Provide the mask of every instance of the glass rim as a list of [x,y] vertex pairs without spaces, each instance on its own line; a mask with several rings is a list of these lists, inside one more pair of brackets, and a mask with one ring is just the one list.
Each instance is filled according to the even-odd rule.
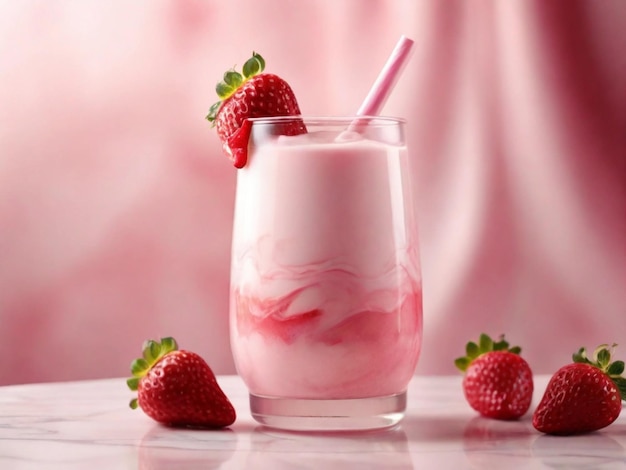
[[379,115],[381,116],[371,115],[364,115],[360,116],[354,115],[339,115],[333,116],[300,114],[300,115],[277,116],[273,116],[250,118],[246,119],[252,123],[267,124],[273,123],[286,122],[297,120],[302,120],[311,125],[316,123],[329,125],[334,124],[341,124],[346,125],[358,121],[365,121],[369,124],[385,124],[389,125],[398,124],[406,124],[406,119],[398,117]]

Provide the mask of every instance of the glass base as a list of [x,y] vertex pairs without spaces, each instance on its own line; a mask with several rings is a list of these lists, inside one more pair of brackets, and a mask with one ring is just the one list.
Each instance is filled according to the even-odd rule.
[[402,420],[406,407],[406,392],[395,395],[379,397],[352,399],[298,399],[267,397],[250,394],[250,402],[251,414],[256,421],[264,425],[275,428],[294,431],[349,431],[382,429],[394,426]]

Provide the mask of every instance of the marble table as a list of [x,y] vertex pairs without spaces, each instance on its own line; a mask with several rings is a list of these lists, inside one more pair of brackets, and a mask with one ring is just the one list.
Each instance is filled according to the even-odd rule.
[[[542,435],[532,428],[529,415],[518,421],[501,422],[478,417],[463,400],[459,377],[415,377],[410,385],[408,414],[397,428],[381,432],[325,434],[282,432],[257,425],[250,416],[245,387],[238,376],[219,376],[218,380],[238,411],[238,419],[230,429],[213,431],[172,429],[156,424],[139,410],[132,411],[127,404],[133,393],[126,389],[124,378],[91,381],[7,386],[0,388],[0,468],[13,470],[28,469],[273,469],[386,469],[540,469],[545,468],[626,469],[626,412],[609,428],[583,436],[557,437]],[[549,377],[536,377],[536,390],[533,407],[538,401]]]

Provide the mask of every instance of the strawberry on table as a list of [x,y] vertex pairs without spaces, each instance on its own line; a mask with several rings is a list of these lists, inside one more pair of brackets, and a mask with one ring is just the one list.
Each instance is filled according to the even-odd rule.
[[466,344],[466,355],[455,360],[455,366],[465,373],[463,380],[463,390],[467,401],[471,407],[483,416],[491,418],[506,420],[516,419],[524,415],[528,410],[532,401],[533,387],[533,374],[528,364],[520,355],[521,350],[518,346],[509,348],[509,344],[502,335],[498,341],[493,341],[487,334],[482,334],[478,343],[470,342]]
[[622,408],[622,400],[626,400],[626,378],[622,376],[624,369],[624,361],[610,361],[616,344],[610,345],[600,345],[594,352],[592,359],[588,359],[585,347],[573,354],[573,363],[563,366],[551,378],[539,404],[533,415],[533,426],[538,430],[547,434],[562,435],[580,434],[597,430],[608,426],[618,418]]
[[[237,168],[245,166],[247,159],[247,148],[251,122],[247,118],[254,118],[280,116],[300,116],[300,109],[293,91],[286,81],[276,75],[264,72],[265,62],[261,55],[254,52],[252,56],[243,66],[242,73],[232,70],[227,71],[224,75],[223,80],[217,84],[216,91],[220,100],[211,107],[206,119],[216,127],[218,135],[223,145],[223,150]],[[301,119],[286,121],[279,132],[283,135],[295,135],[306,133],[306,129]]]
[[178,349],[176,341],[172,338],[163,338],[160,342],[149,340],[144,343],[142,358],[134,360],[131,366],[132,377],[126,381],[130,389],[138,392],[137,397],[129,402],[132,409],[139,407],[149,416],[158,422],[172,426],[215,428],[230,426],[235,420],[236,414],[234,408],[219,386],[214,374],[206,362],[196,353]]

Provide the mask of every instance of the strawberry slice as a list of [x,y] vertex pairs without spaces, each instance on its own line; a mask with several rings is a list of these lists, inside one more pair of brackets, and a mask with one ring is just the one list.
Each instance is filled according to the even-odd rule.
[[172,338],[163,338],[160,342],[149,340],[144,343],[143,357],[135,360],[131,365],[132,377],[126,381],[130,389],[137,392],[137,398],[130,401],[130,408],[135,409],[139,406],[149,416],[156,421],[169,426],[204,428],[219,428],[231,425],[237,419],[234,408],[218,384],[214,374],[206,362],[197,354],[189,351],[179,350],[176,341]]
[[[223,147],[224,152],[231,160],[236,168],[242,168],[247,163],[247,149],[251,126],[248,118],[255,118],[279,116],[300,116],[300,109],[293,91],[286,81],[276,75],[264,72],[265,62],[261,55],[254,52],[252,56],[244,65],[241,73],[231,69],[225,73],[222,81],[217,84],[216,91],[220,100],[211,107],[206,119],[215,126]],[[280,133],[284,135],[295,135],[306,133],[306,128],[301,118],[287,121],[280,126]]]

